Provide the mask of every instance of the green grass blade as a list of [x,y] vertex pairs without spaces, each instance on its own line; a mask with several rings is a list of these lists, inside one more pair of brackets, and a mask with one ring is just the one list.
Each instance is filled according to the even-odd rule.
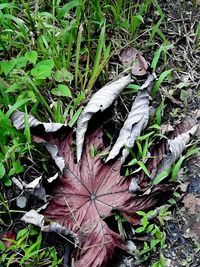
[[154,97],[157,92],[161,84],[168,75],[171,74],[171,73],[173,70],[174,69],[170,69],[165,71],[159,76],[158,80],[155,84],[152,91],[152,97],[153,95]]

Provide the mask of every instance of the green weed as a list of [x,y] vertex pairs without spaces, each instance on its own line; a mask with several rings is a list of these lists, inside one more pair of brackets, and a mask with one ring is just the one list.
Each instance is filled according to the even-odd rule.
[[[9,266],[12,264],[16,264],[22,266],[61,266],[62,260],[58,256],[55,247],[47,247],[49,248],[42,247],[42,233],[33,228],[27,228],[21,229],[17,234],[16,239],[12,239],[4,238],[0,242],[0,265],[5,266]],[[5,247],[4,241],[9,241],[10,244],[9,247]]]

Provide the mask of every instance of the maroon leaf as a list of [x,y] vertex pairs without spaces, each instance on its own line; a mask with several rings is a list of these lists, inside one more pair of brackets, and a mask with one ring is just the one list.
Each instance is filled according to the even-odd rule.
[[171,186],[162,185],[154,188],[149,196],[142,196],[134,195],[128,192],[130,180],[120,175],[120,170],[121,166],[120,159],[111,164],[104,164],[99,157],[92,158],[90,155],[90,145],[93,144],[95,151],[104,149],[101,130],[98,130],[88,136],[86,140],[85,148],[82,159],[78,164],[74,163],[73,153],[71,148],[72,140],[72,134],[63,133],[59,135],[53,134],[43,136],[43,140],[47,140],[58,147],[59,156],[64,158],[65,164],[65,168],[59,178],[59,183],[53,192],[53,197],[47,209],[43,214],[50,219],[57,222],[75,233],[79,236],[79,248],[74,252],[75,262],[75,266],[81,267],[83,266],[88,267],[105,266],[106,262],[110,259],[117,248],[124,249],[123,239],[116,233],[109,228],[104,219],[112,214],[112,210],[117,210],[125,215],[130,222],[138,224],[139,220],[136,211],[148,209],[158,201],[160,194],[165,191],[171,191]]
[[15,233],[11,232],[7,232],[3,235],[2,240],[6,248],[8,248],[13,244],[11,240],[15,240],[16,238],[16,237]]
[[[172,184],[155,186],[148,194],[140,196],[129,192],[130,178],[124,177],[120,175],[121,164],[120,160],[116,160],[111,163],[106,164],[97,156],[91,158],[90,150],[92,143],[94,151],[102,151],[104,148],[101,128],[89,134],[86,139],[81,160],[75,164],[73,146],[73,133],[65,126],[59,127],[58,131],[47,132],[47,127],[49,130],[49,124],[44,124],[40,123],[30,128],[36,142],[45,143],[52,156],[59,167],[58,160],[62,165],[61,172],[57,181],[57,185],[52,194],[52,198],[47,208],[43,213],[46,217],[73,232],[78,236],[79,240],[78,248],[74,251],[75,267],[100,267],[105,266],[108,260],[110,259],[117,248],[124,249],[124,244],[120,235],[109,228],[104,219],[112,215],[113,210],[117,210],[127,218],[132,224],[139,224],[139,216],[135,213],[139,210],[146,210],[153,207],[163,196],[163,192],[167,198],[167,192],[170,192],[173,188]],[[149,185],[144,181],[140,186],[141,191],[144,191]]]

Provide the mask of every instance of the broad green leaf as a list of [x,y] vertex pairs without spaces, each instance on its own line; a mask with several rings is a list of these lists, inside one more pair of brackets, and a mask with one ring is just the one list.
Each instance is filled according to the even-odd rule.
[[29,51],[31,52],[26,52],[25,55],[26,59],[31,63],[35,64],[37,60],[38,55],[36,51]]
[[55,64],[54,65],[54,60],[52,59],[45,59],[47,60],[43,60],[39,62],[38,62],[36,66],[38,67],[39,66],[44,66],[44,65],[49,67],[51,70],[53,68]]
[[54,75],[54,80],[60,83],[61,82],[68,81],[66,82],[71,82],[73,80],[73,76],[70,72],[63,68],[61,70],[57,70]]
[[139,227],[135,229],[135,233],[141,233],[145,231],[145,228],[143,227]]
[[77,120],[80,115],[82,111],[83,107],[80,107],[73,116],[69,123],[69,127],[73,127],[73,126]]
[[163,45],[161,45],[157,51],[156,51],[153,59],[151,64],[151,68],[155,71],[155,70],[157,66],[158,61],[160,57],[161,53],[163,49]]
[[13,112],[13,111],[17,109],[32,99],[27,99],[29,98],[25,99],[20,100],[22,101],[17,101],[14,105],[10,107],[8,111],[7,111],[5,116],[5,120],[7,120]]
[[15,174],[17,174],[23,171],[24,169],[22,165],[19,165],[21,164],[17,161],[15,161],[14,163],[13,161],[13,166],[12,167],[9,171],[8,175],[11,176]]
[[136,213],[141,216],[146,216],[146,213],[142,211],[137,211]]
[[58,87],[51,90],[51,93],[57,96],[61,96],[73,98],[72,97],[70,90],[66,85],[61,84],[59,85],[58,86]]
[[16,92],[21,88],[19,84],[17,83],[13,83],[13,84],[9,86],[7,90],[4,92],[7,93]]
[[3,242],[1,240],[0,242],[0,251],[4,251],[6,248]]
[[26,228],[22,229],[17,233],[16,241],[17,240],[26,234],[28,234],[28,231],[30,231]]
[[4,177],[5,173],[5,168],[3,164],[3,163],[0,162],[0,179]]
[[12,185],[12,181],[7,175],[5,178],[4,176],[3,183],[7,186],[11,186]]
[[30,129],[28,121],[28,115],[27,108],[25,105],[25,116],[24,120],[25,126],[24,132],[28,143],[32,142],[31,141],[31,138]]
[[95,156],[95,149],[93,144],[90,144],[90,155],[93,159]]
[[132,89],[137,90],[141,88],[142,87],[136,84],[130,84],[127,86],[128,89]]
[[12,70],[15,66],[17,62],[17,61],[16,59],[12,59],[9,61],[2,61],[1,64],[1,68],[5,75],[7,76]]
[[148,170],[143,162],[138,161],[138,164],[142,169],[149,178],[150,176],[150,174]]
[[138,160],[134,158],[134,159],[131,160],[128,164],[128,166],[131,166],[136,164],[137,162],[138,164]]
[[[5,8],[15,8],[19,9],[19,7],[18,7],[12,3],[2,3],[4,4],[0,4],[0,10],[4,9]],[[5,2],[6,2],[6,1],[5,0]]]
[[193,147],[189,149],[185,156],[187,157],[185,158],[187,158],[193,155],[198,153],[200,150],[200,148],[197,147]]
[[18,56],[17,61],[15,68],[16,68],[20,69],[25,67],[27,63],[27,61],[26,57],[22,56],[23,57],[19,57]]
[[31,75],[38,79],[43,79],[50,78],[51,76],[51,68],[49,66],[45,65],[39,65],[41,66],[37,66],[31,70]]

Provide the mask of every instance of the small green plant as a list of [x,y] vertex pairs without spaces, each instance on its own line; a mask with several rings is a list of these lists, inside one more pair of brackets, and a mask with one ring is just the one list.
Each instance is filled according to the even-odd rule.
[[126,232],[123,226],[123,223],[127,221],[126,219],[121,216],[119,215],[121,214],[115,214],[115,219],[117,222],[118,226],[118,230],[121,236],[125,239],[127,236]]
[[154,262],[151,266],[152,267],[165,267],[165,258],[163,254],[161,253],[160,252],[160,257],[158,261]]
[[156,224],[151,222],[152,217],[156,217],[155,215],[155,211],[150,211],[146,213],[142,211],[138,211],[137,214],[141,216],[141,220],[140,225],[139,227],[135,229],[135,233],[138,234],[144,234],[149,236],[149,241],[145,241],[142,249],[136,251],[135,253],[138,260],[138,264],[146,261],[150,258],[151,254],[156,252],[157,251],[161,251],[166,248],[166,235]]
[[136,141],[136,147],[134,150],[130,148],[130,153],[132,157],[130,161],[126,166],[126,175],[134,174],[134,173],[140,171],[138,170],[143,170],[145,174],[146,174],[149,178],[150,174],[145,164],[148,159],[150,158],[149,151],[150,148],[156,138],[166,138],[160,131],[160,126],[156,124],[154,124],[149,127],[142,136],[138,137]]
[[177,181],[179,172],[181,168],[183,161],[195,154],[197,154],[199,150],[200,149],[195,146],[193,146],[189,148],[185,155],[182,155],[176,163],[174,163],[172,167],[168,169],[165,170],[157,175],[153,181],[152,184],[153,185],[159,184],[162,181],[167,177],[170,175],[171,175],[171,180],[175,182]]
[[[9,266],[13,264],[13,263],[22,266],[26,267],[30,266],[55,266],[53,267],[61,266],[62,260],[58,256],[55,247],[50,247],[46,248],[42,246],[42,233],[32,227],[28,227],[21,230],[17,233],[16,240],[14,239],[3,238],[0,242],[0,255],[1,253],[0,262],[0,266]],[[9,246],[7,248],[3,243],[7,240],[9,242]]]

